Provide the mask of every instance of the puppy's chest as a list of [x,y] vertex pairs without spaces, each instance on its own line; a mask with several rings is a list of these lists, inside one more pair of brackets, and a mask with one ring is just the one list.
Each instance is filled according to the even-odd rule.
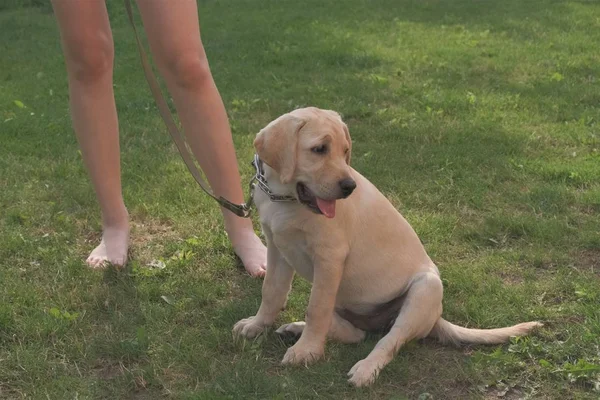
[[271,237],[271,245],[274,245],[290,266],[301,276],[309,281],[313,281],[313,262],[310,253],[305,234],[299,229],[288,226],[283,226],[275,224],[268,227]]
[[293,242],[288,240],[283,236],[274,235],[273,242],[290,266],[302,277],[312,282],[313,278],[313,263],[308,251],[307,246],[305,241],[297,241]]
[[288,263],[299,275],[312,282],[313,276],[313,263],[310,255],[306,236],[306,232],[299,228],[304,225],[304,220],[300,215],[303,206],[297,203],[283,203],[271,202],[262,191],[257,190],[255,194],[255,199],[261,223],[266,234],[270,235],[271,244],[275,245],[281,254]]

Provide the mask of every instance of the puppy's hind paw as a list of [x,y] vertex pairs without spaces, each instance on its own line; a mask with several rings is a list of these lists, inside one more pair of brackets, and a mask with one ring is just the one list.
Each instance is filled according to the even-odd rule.
[[303,322],[297,322],[281,325],[275,332],[283,339],[298,339],[301,335],[305,327],[306,323],[302,321]]

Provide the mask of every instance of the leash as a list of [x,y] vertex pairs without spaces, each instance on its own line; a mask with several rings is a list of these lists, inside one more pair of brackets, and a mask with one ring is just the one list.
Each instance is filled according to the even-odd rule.
[[153,73],[136,28],[135,24],[130,0],[124,0],[128,18],[133,30],[144,73],[160,114],[179,152],[189,171],[204,192],[216,201],[223,207],[240,217],[246,218],[250,217],[251,208],[253,201],[254,177],[250,182],[248,202],[240,204],[236,204],[228,200],[221,196],[217,197],[212,191],[193,161],[192,155],[186,145],[184,137],[178,128],[172,116],[166,101],[162,93],[156,77]]

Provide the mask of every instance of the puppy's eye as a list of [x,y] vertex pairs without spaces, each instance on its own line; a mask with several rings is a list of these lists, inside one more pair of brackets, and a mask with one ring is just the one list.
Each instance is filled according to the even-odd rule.
[[327,150],[327,146],[324,144],[322,145],[313,147],[312,149],[311,147],[311,151],[317,154],[326,154],[328,149]]

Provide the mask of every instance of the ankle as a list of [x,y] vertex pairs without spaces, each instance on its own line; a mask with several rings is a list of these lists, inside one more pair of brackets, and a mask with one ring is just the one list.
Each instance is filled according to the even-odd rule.
[[102,223],[104,230],[111,229],[116,229],[120,230],[129,228],[129,215],[127,209],[123,208],[124,209],[117,212],[112,212],[108,215],[104,214],[102,218]]
[[251,221],[239,218],[235,216],[236,220],[225,221],[225,230],[229,237],[233,237],[244,236],[250,234],[255,234]]

